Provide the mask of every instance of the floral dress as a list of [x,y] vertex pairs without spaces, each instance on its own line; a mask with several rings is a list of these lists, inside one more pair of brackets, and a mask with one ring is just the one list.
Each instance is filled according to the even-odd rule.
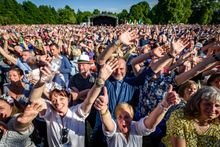
[[187,147],[209,147],[220,146],[219,142],[220,138],[220,127],[219,123],[212,123],[206,132],[202,133],[203,134],[198,134],[194,125],[194,121],[189,119],[185,118],[184,114],[183,109],[178,109],[172,113],[168,121],[167,122],[167,130],[166,135],[163,139],[164,144],[168,147],[172,147],[171,143],[169,139],[169,138],[173,136],[174,137],[185,139]]

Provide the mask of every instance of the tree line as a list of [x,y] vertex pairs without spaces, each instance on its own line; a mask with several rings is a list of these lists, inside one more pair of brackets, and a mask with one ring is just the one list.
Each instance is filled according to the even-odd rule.
[[78,8],[77,12],[69,6],[67,5],[63,8],[57,9],[57,10],[53,7],[47,5],[43,5],[37,6],[30,1],[25,1],[21,4],[14,0],[0,0],[0,25],[13,24],[79,24],[83,22],[87,22],[88,18],[93,15],[104,14],[111,14],[117,16],[119,20],[119,23],[134,22],[146,24],[170,24],[174,23],[176,24],[183,23],[196,24],[194,23],[203,24],[219,24],[220,20],[220,0],[158,0],[158,2],[152,9],[146,1],[140,2],[131,6],[129,12],[125,9],[118,13],[114,13],[105,11],[101,11],[96,8],[93,12],[87,11],[80,11]]

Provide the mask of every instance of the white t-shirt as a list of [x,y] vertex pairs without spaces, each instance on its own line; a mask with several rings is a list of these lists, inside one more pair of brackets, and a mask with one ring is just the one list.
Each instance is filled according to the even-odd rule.
[[[85,131],[85,121],[86,117],[90,114],[84,115],[83,114],[81,108],[81,104],[72,107],[68,109],[67,114],[61,119],[60,115],[54,110],[49,102],[45,102],[47,103],[47,109],[45,114],[39,116],[45,119],[47,126],[47,133],[48,143],[50,147],[84,147]],[[68,137],[68,143],[66,144],[61,144],[61,134],[62,128],[66,128],[69,130]],[[79,113],[81,116],[81,117],[78,115]]]
[[115,131],[111,132],[106,131],[104,126],[102,125],[103,132],[106,137],[107,141],[108,147],[142,147],[142,137],[145,136],[146,136],[155,131],[155,127],[154,129],[147,129],[144,124],[144,118],[140,119],[142,120],[137,121],[133,121],[132,120],[131,125],[128,141],[127,140],[123,134],[118,130],[116,123],[114,120],[112,120],[114,124],[114,130]]

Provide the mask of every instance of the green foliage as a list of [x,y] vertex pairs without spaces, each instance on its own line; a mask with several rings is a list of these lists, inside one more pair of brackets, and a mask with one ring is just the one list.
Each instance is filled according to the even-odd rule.
[[127,20],[129,15],[127,10],[125,9],[124,9],[119,13],[117,15],[118,18],[119,20],[120,25],[121,23],[125,23]]
[[[188,18],[190,17],[192,13],[191,6],[191,0],[159,0],[159,3],[151,10],[153,10],[152,15],[154,15],[150,17],[153,17],[153,23],[165,24],[170,23],[186,23],[188,22]],[[159,18],[154,18],[157,17]]]
[[75,24],[77,22],[76,17],[74,10],[72,10],[69,6],[65,6],[65,8],[61,9],[58,10],[58,16],[59,14],[58,20],[60,21],[57,21],[61,24]]
[[189,20],[190,24],[191,23],[208,24],[212,22],[215,23],[219,22],[219,16],[220,4],[219,0],[193,0],[192,3],[192,8],[193,12]]
[[102,11],[101,13],[99,9],[94,9],[93,12],[87,11],[81,12],[83,11],[78,10],[76,15],[72,8],[68,5],[61,9],[57,10],[53,7],[45,5],[37,6],[29,0],[25,1],[21,4],[14,0],[0,0],[0,24],[4,25],[9,24],[73,24],[78,23],[87,22],[89,17],[93,15],[106,14],[114,15],[118,17],[119,23],[131,22],[135,22],[147,24],[152,24],[183,23],[191,23],[208,24],[212,23],[219,24],[220,22],[220,0],[158,0],[158,4],[156,4],[151,10],[147,1],[140,2],[131,6],[129,12],[124,9],[118,14],[107,11]]
[[98,9],[94,9],[93,14],[93,15],[97,15],[101,13],[100,12]]
[[39,7],[40,15],[42,19],[44,24],[57,24],[58,22],[59,15],[57,13],[55,9],[46,5],[42,5],[40,6]]
[[136,21],[135,20],[137,21],[141,19],[141,21],[142,19],[144,23],[148,23],[149,22],[148,15],[148,14],[150,10],[149,4],[145,1],[141,2],[132,6],[130,9],[130,14],[129,12],[130,18],[132,21]]
[[86,11],[82,12],[79,10],[78,9],[77,16],[77,23],[79,23],[79,24],[83,22],[87,22],[89,17],[93,15],[92,14],[90,11]]

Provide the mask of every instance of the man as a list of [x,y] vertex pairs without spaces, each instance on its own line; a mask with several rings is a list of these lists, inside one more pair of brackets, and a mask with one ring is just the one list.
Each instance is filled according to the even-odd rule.
[[[77,61],[79,73],[76,74],[70,78],[70,81],[69,86],[72,91],[71,92],[73,105],[75,105],[83,102],[87,96],[88,93],[94,84],[97,74],[90,71],[91,65],[93,64],[90,60],[88,55],[84,54],[83,54],[79,56],[78,63]],[[92,107],[91,111],[85,122],[86,128],[90,127],[88,126],[88,122],[90,126],[93,130],[95,124],[96,110]],[[86,143],[87,147],[89,143],[89,136],[87,136],[87,134],[91,134],[91,129],[87,129],[85,130],[89,132],[86,133]]]
[[60,50],[58,45],[55,43],[53,43],[49,45],[49,47],[53,57],[52,56],[52,61],[50,62],[55,62],[55,64],[59,63],[61,62],[60,66],[59,71],[61,74],[62,75],[58,75],[54,77],[54,82],[62,86],[63,87],[67,87],[69,82],[69,77],[71,70],[71,65],[69,61],[66,56],[60,54]]
[[79,73],[76,74],[70,78],[69,88],[70,87],[72,91],[72,93],[71,91],[73,103],[76,104],[81,103],[86,97],[88,93],[89,89],[91,89],[91,88],[95,81],[96,75],[96,74],[91,72],[90,70],[92,63],[93,62],[90,62],[89,56],[85,54],[83,54],[79,56],[78,63],[77,61]]
[[28,50],[23,50],[22,53],[21,58],[16,58],[9,54],[5,52],[5,50],[0,47],[0,52],[2,56],[3,56],[9,61],[13,64],[17,66],[24,72],[30,72],[32,70],[30,66],[26,63],[28,59],[32,56],[31,52]]
[[[113,118],[115,118],[114,113],[116,105],[122,102],[130,102],[136,89],[139,87],[137,86],[144,84],[144,80],[146,76],[152,76],[153,74],[158,72],[165,65],[172,60],[167,55],[165,58],[161,59],[158,63],[152,64],[150,68],[146,68],[136,77],[131,78],[126,76],[126,63],[124,59],[119,57],[118,62],[118,68],[114,71],[113,72],[111,77],[105,82],[105,86],[107,87],[109,99],[109,110]],[[121,34],[118,41],[111,45],[105,50],[103,52],[99,57],[98,62],[101,65],[105,63],[110,57],[112,53],[116,51],[117,47],[119,47],[121,43],[128,45],[132,44],[132,39],[133,41],[136,37],[136,31],[134,30],[132,31],[127,31]],[[98,114],[96,118],[96,123],[94,128],[93,137],[94,146],[98,145],[96,144],[101,142],[100,146],[106,146],[106,144],[102,141],[104,140],[102,131],[100,118]],[[149,56],[151,56],[150,53]]]

